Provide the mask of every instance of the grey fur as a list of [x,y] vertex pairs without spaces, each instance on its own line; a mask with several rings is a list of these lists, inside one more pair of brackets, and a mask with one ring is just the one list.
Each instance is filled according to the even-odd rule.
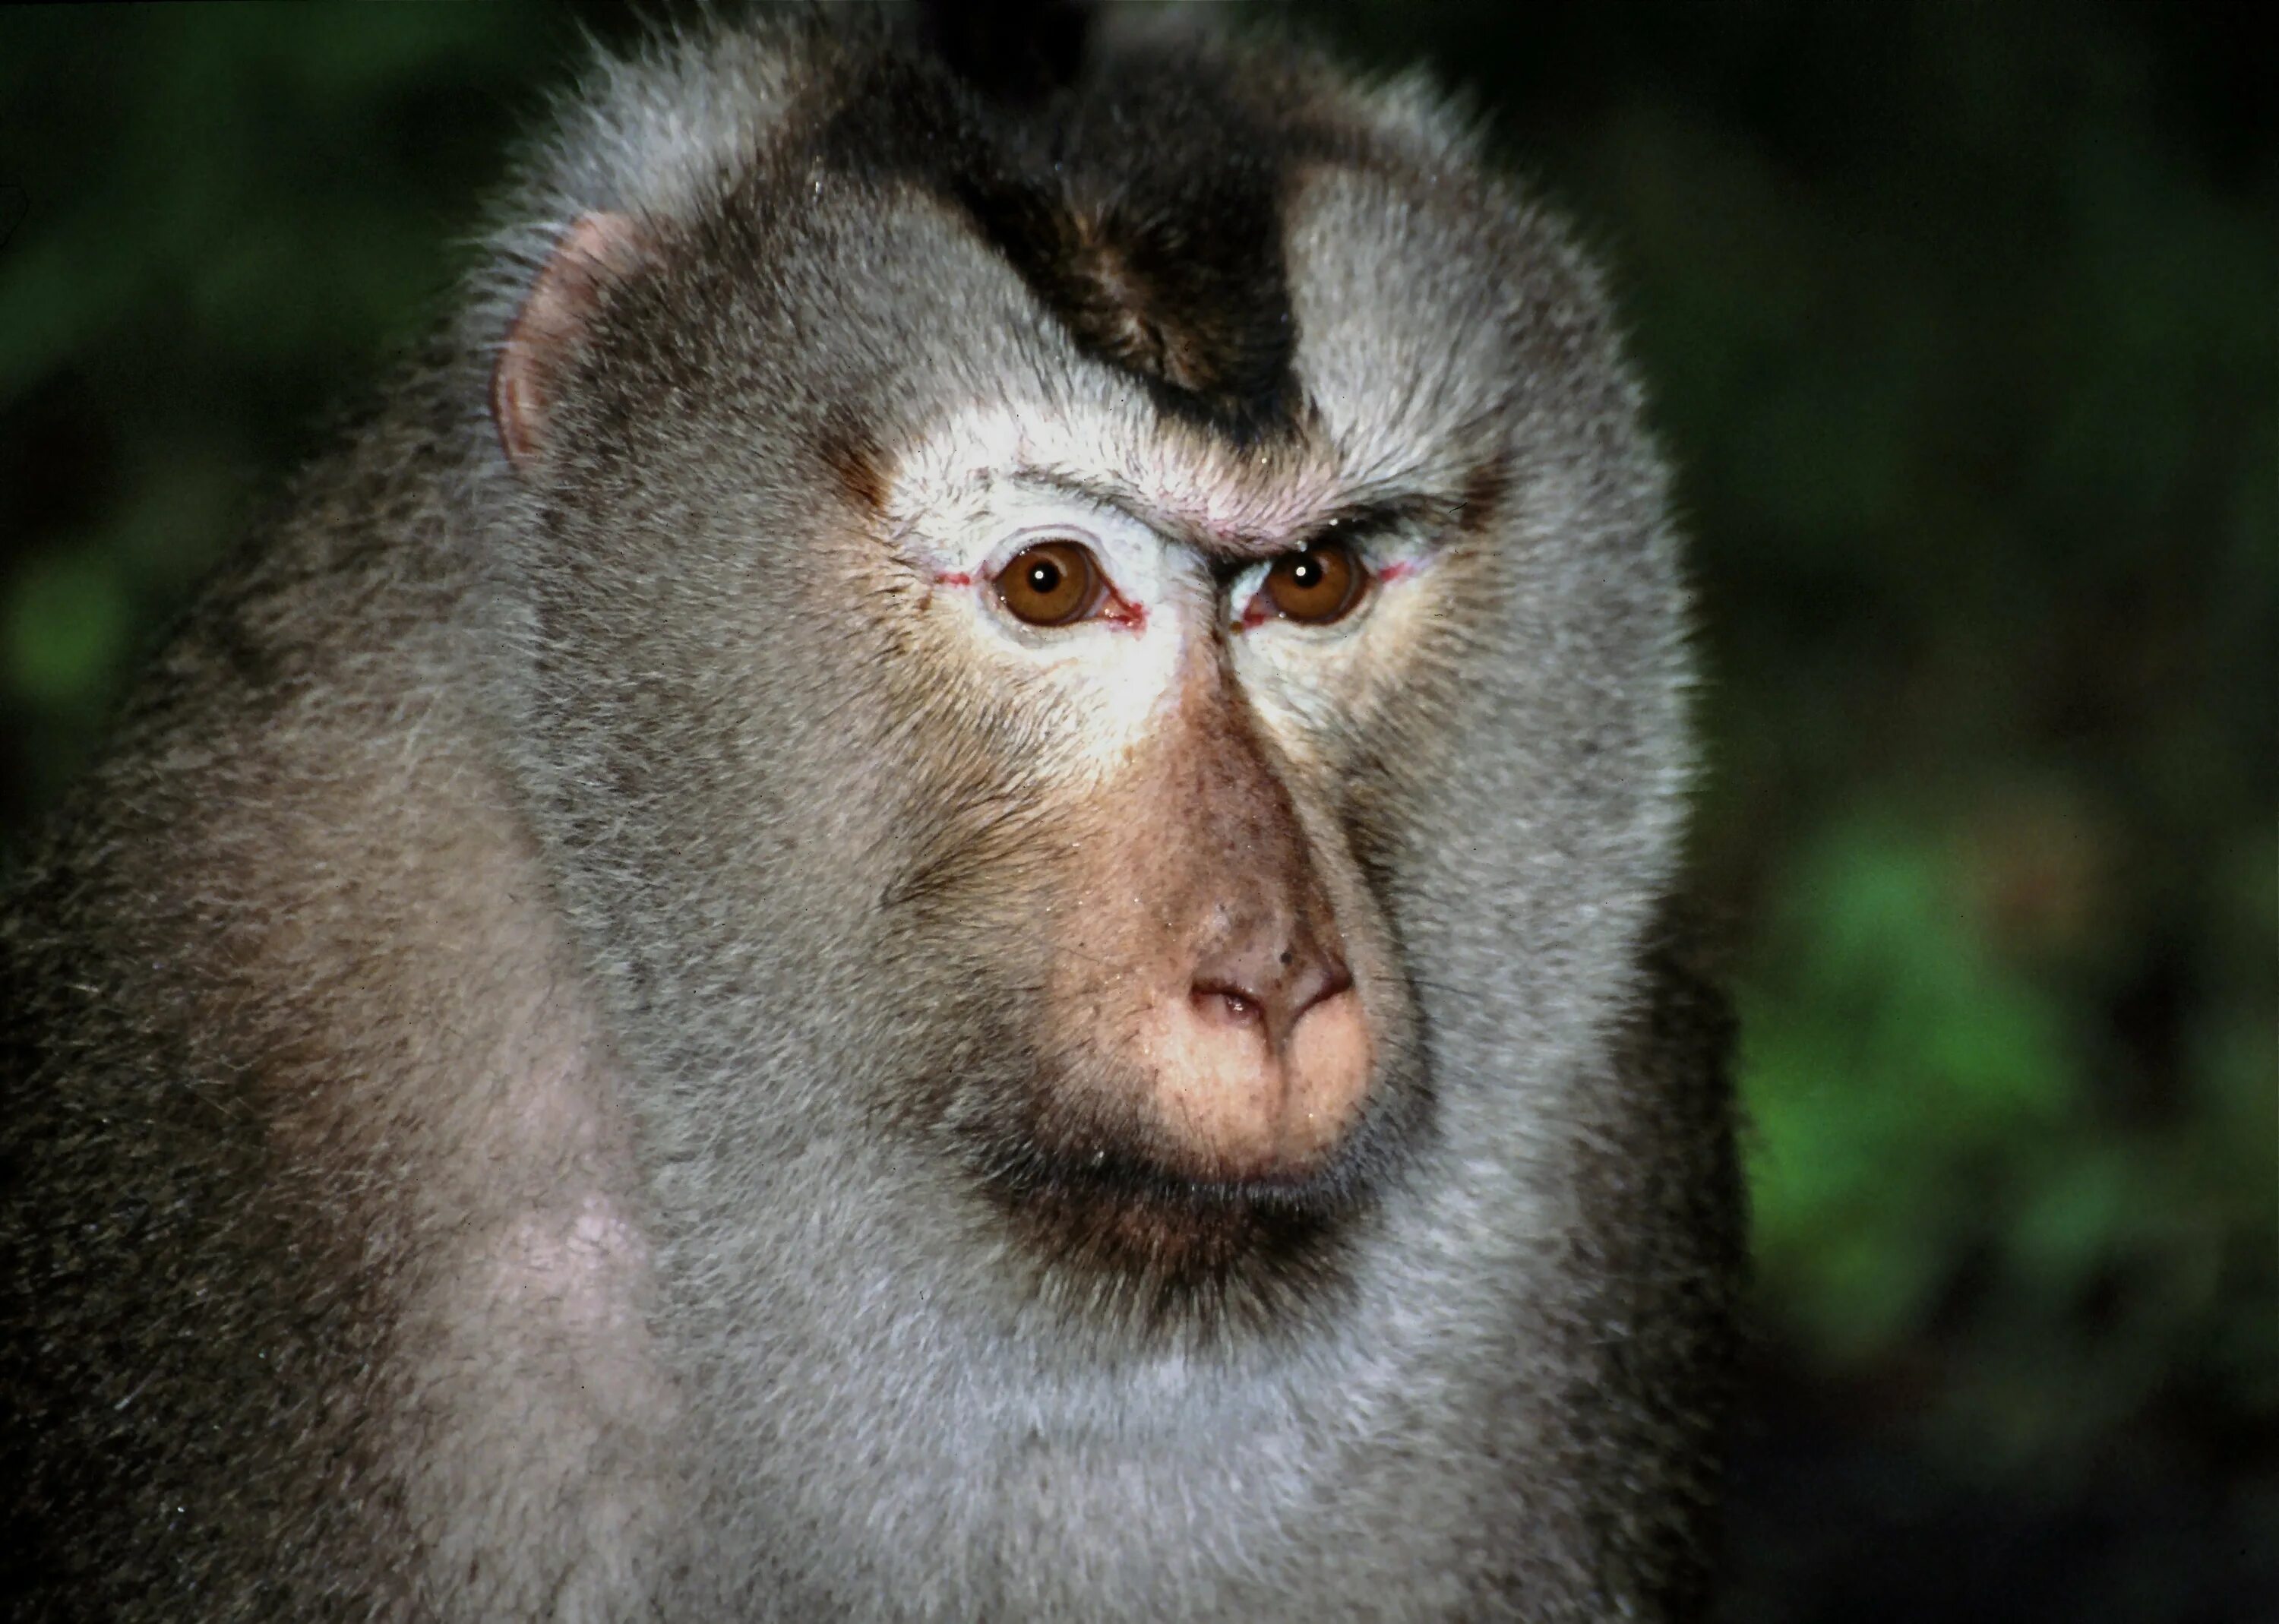
[[[1431,499],[1472,587],[1423,631],[1405,685],[1334,725],[1335,811],[1400,956],[1420,1030],[1419,1116],[1351,1221],[1333,1278],[1147,1312],[1104,1270],[1026,1248],[947,1146],[956,1091],[913,1104],[911,1081],[1018,1064],[990,1045],[1022,1013],[1017,941],[989,919],[889,904],[917,845],[974,836],[931,795],[957,783],[1018,822],[1024,783],[986,776],[1003,732],[840,581],[824,531],[848,528],[812,449],[818,424],[893,456],[952,410],[1100,414],[1144,452],[1159,418],[1130,377],[1085,355],[971,224],[914,183],[814,169],[804,145],[882,43],[865,31],[769,22],[670,39],[597,70],[506,205],[494,257],[448,337],[206,593],[9,900],[0,944],[9,1580],[26,1619],[1670,1619],[1702,1607],[1739,1222],[1716,1008],[1666,951],[1691,748],[1683,597],[1665,488],[1595,276],[1557,224],[1479,168],[1469,140],[1414,83],[1373,91],[1289,53],[1209,55],[1312,143],[1281,223],[1301,383],[1358,458]],[[564,228],[595,210],[638,217],[663,267],[611,291],[558,410],[556,457],[518,479],[483,411],[495,349]]]

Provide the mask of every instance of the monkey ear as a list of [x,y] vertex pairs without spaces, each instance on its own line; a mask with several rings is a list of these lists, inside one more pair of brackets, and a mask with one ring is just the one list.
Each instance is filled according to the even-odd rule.
[[526,471],[544,448],[551,396],[566,349],[581,334],[606,287],[633,273],[648,257],[648,246],[641,227],[628,215],[591,211],[579,217],[564,231],[508,330],[495,363],[490,388],[491,416],[507,456],[518,471]]

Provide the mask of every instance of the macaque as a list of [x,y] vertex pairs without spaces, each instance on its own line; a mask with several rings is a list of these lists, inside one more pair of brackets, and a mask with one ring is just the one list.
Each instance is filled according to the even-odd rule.
[[0,909],[6,1584],[29,1620],[1680,1620],[1705,1608],[1741,1222],[1719,1000],[1687,969],[1675,906],[1693,747],[1685,599],[1667,486],[1598,276],[1558,221],[1484,165],[1467,128],[1413,80],[1362,84],[1302,50],[1128,27],[1093,39],[1065,82],[1006,94],[879,16],[833,8],[671,33],[596,66],[503,203],[486,267],[372,414],[203,593]]

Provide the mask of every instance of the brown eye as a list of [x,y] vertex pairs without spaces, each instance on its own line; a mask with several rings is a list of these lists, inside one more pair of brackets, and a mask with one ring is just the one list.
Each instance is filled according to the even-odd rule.
[[1032,546],[1016,555],[996,577],[997,590],[1009,610],[1023,622],[1040,626],[1065,626],[1096,610],[1104,594],[1101,572],[1089,550],[1076,542],[1055,540]]
[[1265,580],[1265,593],[1278,612],[1287,619],[1324,624],[1343,617],[1356,602],[1365,575],[1348,548],[1339,542],[1319,542],[1301,552],[1277,558]]

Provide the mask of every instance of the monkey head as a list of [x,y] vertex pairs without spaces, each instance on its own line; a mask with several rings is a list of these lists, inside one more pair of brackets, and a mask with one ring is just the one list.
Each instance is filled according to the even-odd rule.
[[[1541,530],[1579,494],[1547,477],[1557,447],[1536,398],[1610,371],[1573,259],[1540,252],[1531,310],[1505,273],[1512,210],[1418,127],[1306,79],[1247,82],[1215,59],[1172,54],[1081,100],[1012,113],[892,57],[810,94],[733,180],[697,180],[684,213],[584,208],[557,234],[506,325],[489,395],[526,549],[509,680],[529,722],[526,762],[568,911],[581,923],[620,1030],[670,1062],[635,1069],[703,1090],[704,1145],[659,1153],[733,1168],[738,1137],[837,1136],[856,1122],[892,1126],[863,1152],[962,1181],[1017,1238],[1012,1255],[1177,1296],[1328,1289],[1345,1241],[1436,1132],[1429,1030],[1404,932],[1437,917],[1414,883],[1468,797],[1492,804],[1456,837],[1491,843],[1622,732],[1671,726],[1665,583],[1615,571],[1592,583]],[[1545,732],[1546,786],[1467,781],[1464,726],[1485,727],[1477,655],[1531,633],[1565,636],[1564,663],[1531,679],[1568,699],[1631,686],[1613,721]],[[1525,599],[1549,568],[1613,615],[1647,601],[1646,631],[1595,646]],[[1618,838],[1661,814],[1628,788],[1592,791]]]

